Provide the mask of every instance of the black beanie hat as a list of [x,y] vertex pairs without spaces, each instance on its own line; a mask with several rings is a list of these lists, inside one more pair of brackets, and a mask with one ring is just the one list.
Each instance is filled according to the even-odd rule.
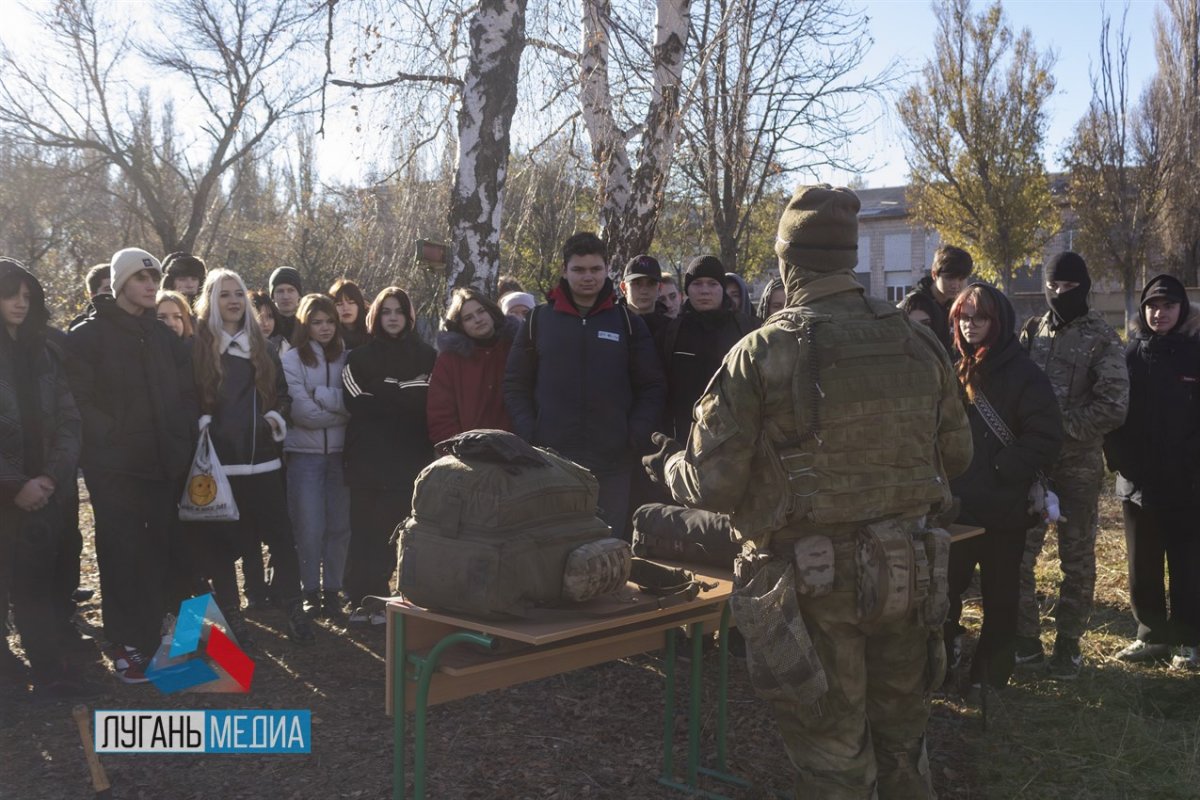
[[205,279],[207,271],[205,263],[199,258],[187,252],[179,251],[167,255],[162,262],[164,276],[172,278],[185,277],[194,277],[201,281]]
[[268,286],[269,292],[273,297],[276,288],[280,285],[285,284],[294,286],[300,295],[304,294],[300,273],[295,268],[288,266],[281,266],[271,273]]
[[690,262],[684,274],[684,293],[696,278],[711,278],[716,280],[724,287],[726,280],[724,266],[718,258],[710,255],[696,257]]

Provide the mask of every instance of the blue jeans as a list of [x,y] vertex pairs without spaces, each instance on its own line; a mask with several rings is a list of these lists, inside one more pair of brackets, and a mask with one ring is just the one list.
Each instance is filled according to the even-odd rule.
[[344,481],[341,452],[328,454],[289,453],[287,460],[287,484],[288,504],[300,565],[301,591],[306,592],[341,590],[350,538],[349,490]]

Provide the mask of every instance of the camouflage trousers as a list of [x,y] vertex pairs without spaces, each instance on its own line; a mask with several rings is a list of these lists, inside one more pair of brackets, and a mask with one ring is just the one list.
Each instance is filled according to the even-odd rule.
[[[1050,476],[1052,487],[1060,499],[1062,513],[1066,520],[1055,524],[1062,575],[1055,615],[1058,635],[1079,639],[1086,629],[1092,608],[1096,573],[1095,546],[1098,527],[1098,500],[1104,473],[1102,452],[1097,448],[1083,451],[1070,450],[1061,457]],[[1040,620],[1036,592],[1035,567],[1045,541],[1048,526],[1040,525],[1027,531],[1026,550],[1021,564],[1017,633],[1020,637],[1039,638]]]
[[847,587],[841,559],[835,569],[835,590],[821,598],[799,597],[802,616],[828,679],[828,693],[811,706],[777,700],[771,704],[796,775],[795,797],[828,800],[915,798],[934,798],[924,736],[930,713],[930,691],[944,674],[944,663],[933,664],[928,655],[933,648],[942,653],[940,630],[932,633],[919,621],[917,610],[901,621],[884,624],[859,624],[852,568]]

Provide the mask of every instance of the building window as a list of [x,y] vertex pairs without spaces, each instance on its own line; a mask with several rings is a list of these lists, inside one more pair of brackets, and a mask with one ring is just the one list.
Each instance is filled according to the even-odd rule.
[[894,303],[898,304],[903,298],[907,294],[914,288],[910,285],[888,285],[887,287],[887,298],[888,302]]

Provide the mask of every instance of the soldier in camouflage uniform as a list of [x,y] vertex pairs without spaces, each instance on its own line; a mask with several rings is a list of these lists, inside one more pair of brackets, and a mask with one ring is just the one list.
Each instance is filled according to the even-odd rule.
[[[779,604],[761,616],[734,612],[748,643],[748,662],[756,690],[771,703],[796,772],[798,798],[920,798],[933,796],[925,744],[930,692],[943,679],[945,664],[940,630],[913,591],[883,615],[864,612],[880,584],[857,556],[865,541],[884,542],[900,560],[926,551],[917,535],[927,512],[949,501],[947,475],[958,475],[971,461],[971,436],[955,377],[943,347],[928,330],[909,322],[895,306],[867,297],[851,273],[857,261],[857,197],[848,189],[820,185],[799,188],[782,215],[776,248],[788,297],[787,308],[733,347],[698,404],[687,448],[656,434],[661,451],[643,460],[650,472],[662,470],[675,499],[690,506],[728,513],[745,548],[739,562],[738,594],[747,584],[742,575],[780,575]],[[817,670],[803,686],[788,686],[790,673],[774,673],[779,691],[765,691],[758,664],[771,661],[773,641],[752,633],[777,621],[802,651],[790,664],[811,662]],[[944,588],[929,593],[945,611]]]
[[[1070,251],[1057,255],[1046,267],[1046,294],[1050,311],[1028,324],[1020,336],[1031,357],[1048,375],[1060,406],[1066,436],[1062,451],[1049,477],[1065,518],[1056,524],[1059,557],[1063,574],[1056,611],[1057,636],[1049,667],[1050,676],[1059,679],[1077,678],[1082,664],[1079,642],[1091,612],[1096,573],[1095,544],[1098,526],[1098,499],[1104,474],[1103,436],[1123,423],[1128,405],[1129,381],[1121,342],[1099,312],[1087,308],[1091,281],[1083,258]],[[1022,564],[1016,662],[1022,665],[1039,665],[1045,661],[1039,634],[1039,611],[1036,599],[1034,569],[1046,536],[1046,526],[1030,528]]]

